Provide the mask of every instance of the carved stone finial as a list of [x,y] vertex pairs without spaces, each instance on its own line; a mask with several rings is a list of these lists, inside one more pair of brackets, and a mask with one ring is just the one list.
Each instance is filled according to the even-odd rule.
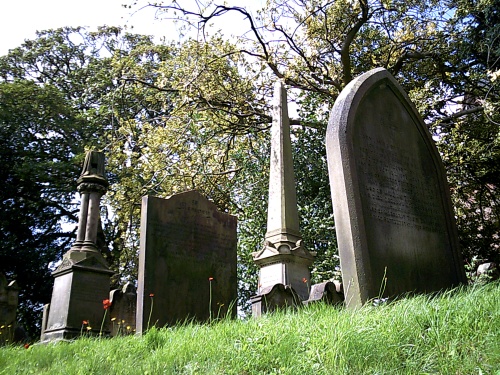
[[83,184],[95,184],[107,187],[109,184],[106,178],[105,173],[105,157],[104,153],[95,151],[87,151],[81,175],[77,181],[78,185]]

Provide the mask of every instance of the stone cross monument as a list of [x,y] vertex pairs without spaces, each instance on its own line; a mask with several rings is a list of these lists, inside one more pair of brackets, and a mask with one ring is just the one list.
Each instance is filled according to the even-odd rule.
[[50,305],[45,306],[43,319],[41,341],[48,341],[74,338],[82,333],[108,335],[108,325],[103,324],[105,309],[102,302],[109,299],[110,278],[113,273],[109,268],[96,245],[98,227],[100,223],[100,199],[107,189],[108,183],[104,173],[104,154],[100,152],[88,151],[86,156],[82,173],[77,182],[79,191],[81,195],[81,206],[76,240],[71,248],[63,257],[62,262],[53,274],[55,278],[53,291]]
[[298,214],[290,135],[290,127],[287,106],[287,96],[283,83],[280,81],[275,84],[273,114],[273,121],[271,129],[271,151],[267,229],[264,246],[261,251],[253,253],[254,261],[259,267],[259,286],[258,295],[262,295],[277,284],[282,284],[286,287],[291,287],[301,300],[307,300],[309,295],[310,275],[309,267],[313,264],[314,254],[307,251],[302,245]]

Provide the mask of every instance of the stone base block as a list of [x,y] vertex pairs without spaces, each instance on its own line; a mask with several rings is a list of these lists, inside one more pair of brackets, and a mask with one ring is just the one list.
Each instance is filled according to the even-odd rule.
[[[114,273],[108,269],[82,266],[77,264],[73,264],[59,269],[54,273],[55,278],[51,304],[44,309],[44,320],[42,324],[43,329],[41,337],[41,341],[72,339],[82,334],[91,335],[109,335],[109,315],[104,308],[103,301],[109,299],[110,276]],[[101,333],[101,324],[103,328]]]

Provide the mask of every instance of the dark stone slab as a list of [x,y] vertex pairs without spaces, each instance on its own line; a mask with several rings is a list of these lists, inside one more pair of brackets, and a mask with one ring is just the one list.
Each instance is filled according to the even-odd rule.
[[237,220],[234,216],[218,211],[215,205],[196,191],[189,191],[165,199],[149,196],[143,197],[142,206],[136,327],[138,333],[145,331],[149,327],[171,325],[190,319],[204,321],[213,318],[236,314],[237,283],[236,272],[236,249],[237,239],[236,232]]
[[16,341],[16,330],[18,331],[23,328],[17,326],[16,320],[16,316],[18,305],[18,299],[20,288],[15,280],[9,282],[4,274],[0,271],[0,346],[7,344],[11,344]]
[[[51,303],[44,309],[43,328],[41,338],[42,342],[58,340],[72,339],[83,333],[90,335],[109,335],[109,314],[105,313],[103,301],[109,298],[110,276],[113,272],[104,267],[98,268],[73,264],[58,269],[54,273],[55,278]],[[87,330],[87,326],[93,329]],[[89,323],[84,325],[84,321]]]
[[15,280],[9,282],[4,274],[0,272],[0,326],[6,326],[15,324],[16,320],[16,315],[18,304],[18,297],[20,288]]
[[297,307],[301,305],[301,300],[292,287],[281,284],[275,284],[275,285],[267,287],[261,289],[258,295],[251,297],[252,311],[252,317],[259,317],[263,314],[275,311],[276,310],[291,307]]
[[375,297],[390,297],[409,292],[431,292],[454,286],[465,281],[465,273],[459,249],[454,217],[445,174],[440,156],[428,131],[417,111],[404,91],[387,70],[380,68],[366,73],[354,80],[343,90],[332,109],[326,137],[328,164],[337,236],[346,302],[350,306],[358,306]]

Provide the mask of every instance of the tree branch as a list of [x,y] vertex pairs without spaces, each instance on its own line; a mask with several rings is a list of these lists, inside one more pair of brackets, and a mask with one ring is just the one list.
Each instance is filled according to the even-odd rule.
[[471,114],[484,111],[484,107],[483,106],[479,106],[477,107],[476,107],[460,111],[452,114],[446,117],[439,120],[441,124],[444,124],[449,122],[454,119],[458,118]]
[[361,17],[354,25],[349,31],[343,41],[341,51],[341,58],[343,73],[343,82],[346,86],[352,79],[351,66],[350,47],[356,35],[363,25],[367,22],[369,18],[369,14],[368,12],[369,8],[367,0],[358,0],[361,8]]
[[177,89],[172,89],[162,88],[157,86],[153,84],[140,79],[134,78],[122,77],[124,78],[119,78],[118,81],[123,82],[135,82],[140,83],[147,86],[163,92],[169,92],[176,93],[180,91]]

